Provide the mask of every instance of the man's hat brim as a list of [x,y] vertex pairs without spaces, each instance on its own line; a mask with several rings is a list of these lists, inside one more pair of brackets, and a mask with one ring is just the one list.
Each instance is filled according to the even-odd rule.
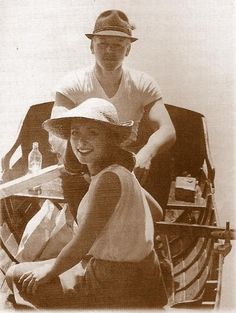
[[131,42],[134,42],[139,39],[134,37],[133,37],[128,34],[127,34],[123,32],[112,30],[105,30],[97,32],[90,34],[84,34],[90,39],[91,39],[95,36],[107,36],[118,37],[127,38],[131,40]]

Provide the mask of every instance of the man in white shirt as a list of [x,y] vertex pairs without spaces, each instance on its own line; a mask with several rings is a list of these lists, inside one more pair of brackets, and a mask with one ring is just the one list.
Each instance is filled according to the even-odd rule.
[[[91,40],[91,51],[95,58],[95,65],[84,69],[80,69],[69,73],[58,86],[52,115],[55,116],[62,110],[71,109],[78,105],[87,99],[92,97],[103,98],[114,104],[118,112],[121,121],[129,119],[134,120],[134,125],[131,136],[124,144],[125,147],[135,152],[136,156],[135,173],[143,186],[148,188],[150,193],[162,204],[155,189],[155,178],[149,177],[152,162],[158,155],[162,155],[172,146],[175,141],[175,130],[168,113],[164,105],[159,86],[152,77],[142,72],[127,68],[123,66],[123,59],[128,56],[131,48],[131,43],[138,40],[132,36],[133,28],[129,22],[128,18],[123,12],[116,10],[110,10],[104,12],[99,15],[96,21],[93,33],[85,35]],[[148,116],[153,131],[145,144],[139,149],[136,144],[140,122],[146,109],[151,107]],[[51,138],[50,141],[56,151],[58,144],[57,145],[55,138]]]

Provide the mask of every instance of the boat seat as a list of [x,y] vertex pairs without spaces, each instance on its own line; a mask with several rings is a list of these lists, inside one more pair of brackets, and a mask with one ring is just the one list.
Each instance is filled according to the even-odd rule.
[[[152,162],[152,177],[158,176],[154,185],[149,188],[144,187],[157,199],[162,207],[165,209],[167,204],[168,209],[190,209],[194,206],[198,209],[205,208],[206,204],[204,199],[202,197],[205,186],[200,183],[203,181],[205,185],[206,180],[209,180],[213,186],[215,173],[211,158],[208,140],[207,128],[204,116],[197,112],[183,108],[168,104],[165,104],[167,110],[169,114],[176,131],[176,142],[170,150],[155,157]],[[174,192],[175,180],[177,176],[185,176],[187,175],[191,175],[199,180],[199,186],[201,193],[199,193],[194,204],[188,203],[183,203],[183,201],[176,201],[174,197]],[[137,144],[140,148],[146,143],[149,137],[153,132],[153,127],[148,120],[148,116],[152,103],[148,106],[146,106],[143,118],[140,123],[137,140]],[[164,201],[159,201],[158,197],[159,196]],[[158,196],[154,196],[158,191]]]
[[205,132],[205,124],[204,117],[202,114],[186,109],[167,104],[166,107],[168,111],[176,131],[176,142],[171,151],[173,164],[173,176],[185,176],[184,173],[189,174],[194,177],[199,177],[199,171],[203,164],[205,159],[209,159],[208,152],[209,151],[208,144]]
[[[37,141],[39,144],[39,148],[42,155],[42,166],[43,168],[57,163],[57,155],[51,152],[51,148],[48,142],[48,132],[42,128],[42,123],[50,117],[54,102],[47,102],[30,106],[30,107],[23,121],[16,140],[12,147],[2,159],[2,166],[3,174],[2,176],[3,182],[6,182],[26,174],[28,169],[28,155],[32,148],[33,142]],[[40,207],[40,200],[32,198],[26,198],[22,200],[22,198],[8,197],[0,201],[2,213],[2,219],[1,224],[5,221],[8,225],[18,242],[19,242],[22,233],[28,220],[35,214]],[[15,152],[20,146],[22,153],[22,155],[11,168],[10,166],[10,162]]]
[[[48,133],[42,128],[42,124],[46,119],[50,118],[51,113],[54,102],[48,102],[44,103],[36,104],[30,107],[24,119],[15,142],[11,149],[9,150],[1,160],[2,164],[3,178],[2,176],[4,182],[11,180],[26,174],[28,166],[28,154],[32,149],[32,145],[35,141],[39,143],[39,149],[42,154],[43,158],[42,165],[43,168],[57,163],[57,159],[55,154],[51,152],[50,146],[48,142]],[[10,168],[10,163],[11,159],[18,147],[20,147],[22,152],[21,158]]]
[[[214,178],[214,169],[211,158],[208,140],[207,128],[204,116],[200,113],[173,105],[165,104],[165,106],[169,114],[176,131],[176,141],[174,145],[171,149],[171,159],[172,163],[171,165],[172,177],[181,176],[186,173],[198,178],[200,169],[204,164],[205,160],[209,178],[213,184]],[[138,135],[138,141],[140,146],[143,146],[153,131],[148,119],[148,114],[152,106],[150,105],[146,106],[144,116],[140,124]]]

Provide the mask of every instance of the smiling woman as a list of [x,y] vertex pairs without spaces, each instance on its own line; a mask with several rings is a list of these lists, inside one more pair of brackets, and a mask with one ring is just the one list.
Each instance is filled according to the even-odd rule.
[[112,149],[112,141],[109,140],[108,134],[108,130],[105,129],[100,125],[93,121],[72,121],[71,132],[71,136],[70,140],[73,152],[78,159],[80,163],[88,165],[89,171],[91,175],[95,175],[101,170],[99,164],[104,161],[104,156],[108,157],[107,156]]
[[[90,42],[82,34],[93,30],[94,18],[103,11],[116,8],[124,11],[136,26],[133,36],[140,39],[132,45],[131,53],[124,61],[124,67],[146,72],[159,82],[165,102],[203,113],[207,118],[212,154],[216,169],[216,201],[221,225],[230,220],[232,227],[236,225],[235,200],[235,157],[233,139],[235,132],[235,97],[234,86],[235,69],[233,65],[235,58],[234,42],[235,1],[222,0],[176,1],[174,6],[172,0],[158,1],[154,0],[146,1],[89,0],[69,1],[62,0],[59,5],[57,0],[45,1],[0,1],[0,10],[2,15],[1,40],[1,56],[0,61],[1,88],[0,133],[4,139],[0,143],[0,151],[1,157],[9,150],[15,140],[19,123],[27,111],[27,105],[54,100],[54,84],[69,71],[93,65],[93,58],[90,54],[89,47]],[[133,72],[129,75],[124,70],[118,93],[110,100],[117,108],[121,118],[135,120],[135,126],[132,138],[135,138],[136,122],[140,117],[131,116],[131,109],[134,103],[144,102],[145,98],[139,93],[132,96],[132,103],[125,101],[121,104],[118,99],[128,98],[127,91],[124,87],[127,82],[132,84]],[[104,91],[91,72],[76,72],[71,78],[72,83],[78,76],[78,85],[73,84],[72,87],[88,86],[87,91],[93,90],[87,97],[102,97],[109,100]],[[67,88],[71,86],[68,82],[66,86],[61,84],[58,90],[56,104],[65,103],[65,106],[71,108],[80,104],[84,99],[79,98],[84,90],[77,89],[77,95]],[[232,274],[236,271],[233,256],[230,265],[229,259],[225,259],[232,271],[224,269],[227,278],[224,292],[227,296],[226,308],[236,307],[236,297],[232,297],[234,287]],[[91,85],[82,84],[84,76],[90,78]],[[72,168],[71,160],[67,165]],[[68,190],[73,191],[70,183]],[[108,80],[112,80],[109,75]],[[159,92],[155,95],[160,96]]]
[[[88,191],[80,202],[76,216],[78,227],[72,240],[65,246],[56,259],[39,262],[24,263],[11,267],[7,274],[7,282],[14,291],[14,283],[23,298],[38,307],[51,308],[130,308],[159,307],[166,304],[166,297],[162,281],[159,261],[154,249],[154,231],[153,218],[159,221],[162,217],[162,211],[159,205],[150,195],[145,192],[132,172],[134,165],[133,154],[122,149],[120,145],[130,134],[133,121],[120,122],[115,107],[108,101],[96,98],[92,98],[85,101],[79,106],[56,118],[47,120],[44,124],[44,128],[54,134],[69,141],[71,145],[71,152],[77,160],[87,166],[91,179]],[[81,273],[81,262],[87,262],[85,270]]]

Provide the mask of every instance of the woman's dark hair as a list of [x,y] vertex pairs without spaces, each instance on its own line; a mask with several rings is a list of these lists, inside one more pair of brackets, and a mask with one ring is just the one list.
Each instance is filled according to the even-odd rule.
[[[109,130],[107,133],[109,142],[112,144],[109,148],[109,151],[107,151],[106,159],[104,159],[104,162],[107,166],[111,164],[117,164],[121,165],[125,167],[131,171],[133,171],[135,164],[135,158],[133,153],[121,148],[120,145],[122,138],[117,134]],[[73,151],[71,145],[70,140],[68,140],[64,156],[64,163],[65,169],[68,173],[72,174],[83,174],[88,173],[87,165],[81,164],[78,160]]]
[[[72,213],[75,218],[76,212],[79,204],[81,200],[87,191],[89,186],[88,182],[84,179],[83,174],[89,173],[86,165],[80,163],[74,154],[71,145],[70,140],[68,140],[64,157],[64,163],[65,171],[61,174],[62,182],[62,186],[64,197],[69,206]],[[112,164],[118,164],[126,168],[131,171],[133,171],[135,164],[135,157],[133,153],[129,151],[123,149],[119,147],[118,143],[114,140],[113,142],[114,144],[111,148],[108,154],[108,158],[103,162],[108,166]]]
[[82,174],[88,172],[88,169],[86,165],[80,163],[73,152],[71,145],[70,140],[67,140],[67,143],[65,153],[63,158],[65,170],[70,174]]
[[75,219],[78,206],[85,193],[87,192],[89,186],[88,182],[84,179],[83,174],[88,172],[87,166],[80,163],[74,154],[69,139],[67,142],[65,153],[63,159],[64,166],[65,170],[61,173],[62,185],[63,193],[65,200],[68,204],[71,212]]
[[112,164],[117,164],[122,166],[126,168],[130,171],[132,172],[134,168],[136,160],[135,159],[135,154],[129,151],[118,147],[118,148],[113,150],[110,156],[109,163]]

